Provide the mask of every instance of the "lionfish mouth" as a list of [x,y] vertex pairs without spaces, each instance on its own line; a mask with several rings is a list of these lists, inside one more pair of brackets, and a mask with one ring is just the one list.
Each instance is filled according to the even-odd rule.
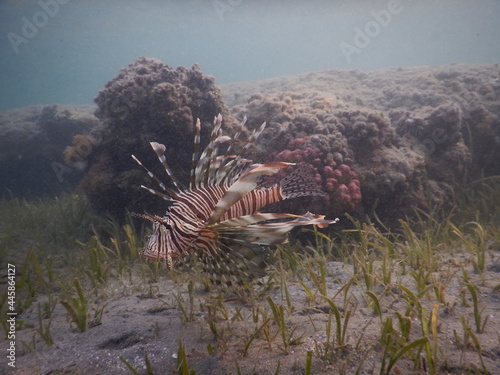
[[[322,216],[308,212],[302,215],[279,213],[261,213],[260,209],[269,204],[292,198],[315,195],[324,196],[323,192],[319,190],[310,171],[299,167],[271,186],[262,183],[262,177],[275,175],[278,171],[296,164],[284,162],[273,162],[265,164],[255,164],[245,157],[264,129],[265,123],[253,131],[245,142],[240,139],[241,130],[232,138],[221,133],[222,117],[220,113],[214,120],[210,141],[200,156],[200,121],[197,119],[189,187],[185,188],[175,177],[165,158],[165,146],[156,142],[150,143],[170,180],[168,185],[161,181],[132,154],[132,157],[158,185],[160,190],[140,186],[151,193],[169,202],[170,206],[163,217],[146,213],[131,215],[153,223],[153,232],[142,252],[147,259],[163,262],[169,267],[174,267],[184,259],[194,256],[200,261],[206,274],[215,285],[235,286],[264,275],[268,254],[264,246],[286,243],[288,231],[298,226],[313,225],[323,228],[339,220],[327,220]],[[230,142],[224,153],[219,153],[220,144]],[[241,144],[239,153],[234,150],[234,144]],[[240,125],[243,131],[246,117]]]

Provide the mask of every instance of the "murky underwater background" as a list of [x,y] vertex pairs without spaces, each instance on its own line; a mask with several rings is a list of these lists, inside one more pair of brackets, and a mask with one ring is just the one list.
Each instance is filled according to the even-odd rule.
[[[499,374],[500,290],[500,1],[404,0],[362,1],[148,0],[0,0],[0,354],[0,374],[227,374],[344,374],[348,373],[449,374]],[[131,157],[133,153],[165,183],[169,179],[148,142],[163,142],[168,163],[181,182],[189,182],[195,118],[201,118],[201,145],[207,145],[215,114],[223,114],[222,133],[234,138],[244,117],[249,131],[266,121],[268,126],[244,157],[259,162],[279,161],[307,165],[322,195],[287,200],[262,210],[300,214],[310,211],[336,223],[321,229],[311,226],[290,233],[289,242],[265,249],[265,276],[228,291],[216,288],[201,269],[203,254],[192,265],[171,270],[156,262],[146,262],[141,254],[152,232],[151,216],[132,216],[130,212],[164,216],[168,204],[139,186],[157,186]],[[246,247],[225,246],[235,257]]]
[[122,68],[141,56],[155,57],[172,66],[199,64],[205,73],[215,76],[217,84],[258,79],[335,68],[358,68],[367,70],[385,67],[445,64],[451,62],[494,63],[500,61],[500,1],[428,1],[284,1],[215,0],[199,1],[43,0],[39,1],[1,0],[0,8],[0,110],[39,104],[89,104],[98,91]]

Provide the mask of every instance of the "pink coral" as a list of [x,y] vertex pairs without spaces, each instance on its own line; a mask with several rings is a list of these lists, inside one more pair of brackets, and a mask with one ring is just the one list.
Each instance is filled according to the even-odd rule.
[[[337,165],[337,163],[325,155],[319,148],[309,147],[303,147],[307,144],[303,142],[304,138],[298,138],[289,142],[288,146],[289,148],[274,154],[274,160],[290,162],[301,164],[309,164],[313,170],[313,173],[318,184],[328,195],[329,199],[330,211],[334,213],[338,214],[344,211],[353,211],[360,202],[361,198],[360,184],[357,173],[352,170],[348,165],[344,164]],[[304,148],[295,148],[300,145]]]

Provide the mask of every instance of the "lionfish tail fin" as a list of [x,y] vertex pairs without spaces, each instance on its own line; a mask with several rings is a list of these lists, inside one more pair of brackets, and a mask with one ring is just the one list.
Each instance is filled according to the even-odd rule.
[[283,199],[288,199],[306,196],[318,196],[325,197],[328,195],[320,189],[314,177],[312,168],[308,165],[304,164],[295,169],[281,180],[280,184],[282,191]]

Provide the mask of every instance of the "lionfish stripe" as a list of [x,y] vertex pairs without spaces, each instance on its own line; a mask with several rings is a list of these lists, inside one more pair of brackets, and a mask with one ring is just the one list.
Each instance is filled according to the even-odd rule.
[[[166,232],[162,231],[155,232],[149,238],[148,243],[143,250],[142,255],[146,258],[153,261],[162,261],[166,263],[170,267],[172,267],[172,257],[168,250],[166,236]],[[153,228],[158,228],[160,224],[155,223]]]
[[269,176],[275,174],[281,169],[294,164],[283,162],[275,162],[258,166],[243,175],[230,187],[218,202],[207,222],[207,225],[214,225],[228,209],[250,191],[256,187],[260,177],[265,175]]
[[223,221],[242,216],[254,214],[262,207],[280,201],[284,198],[281,193],[281,189],[279,185],[275,185],[269,188],[257,188],[250,191],[234,204],[229,209],[221,218],[219,221]]
[[223,195],[227,189],[227,188],[219,186],[208,186],[206,187],[181,193],[177,198],[178,204],[183,206],[184,212],[191,212],[201,220],[207,220],[216,204]]

